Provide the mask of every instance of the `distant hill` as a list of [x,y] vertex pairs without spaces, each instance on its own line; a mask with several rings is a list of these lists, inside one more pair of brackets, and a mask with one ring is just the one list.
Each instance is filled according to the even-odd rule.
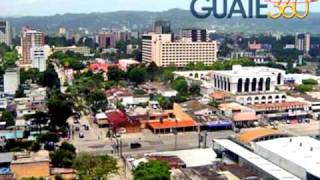
[[126,26],[126,27],[136,29],[151,29],[153,22],[158,19],[166,19],[171,21],[174,29],[177,29],[185,27],[200,27],[227,32],[246,32],[250,33],[265,32],[282,32],[286,33],[305,32],[309,32],[317,34],[320,34],[320,13],[311,13],[308,18],[301,20],[294,19],[294,20],[246,19],[236,17],[229,19],[215,19],[214,17],[203,20],[197,19],[191,15],[191,14],[188,10],[174,9],[161,12],[135,11],[122,11],[102,13],[78,14],[69,14],[38,17],[7,18],[16,28],[18,32],[22,26],[29,25],[29,26],[39,28],[48,33],[57,31],[58,27],[62,26],[73,29],[80,27],[84,27],[94,31],[104,27],[109,28],[118,28]]

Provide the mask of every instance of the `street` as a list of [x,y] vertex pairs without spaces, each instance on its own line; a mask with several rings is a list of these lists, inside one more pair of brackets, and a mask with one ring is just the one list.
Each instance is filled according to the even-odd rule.
[[[70,142],[74,144],[78,152],[87,152],[97,154],[112,153],[117,154],[117,144],[119,149],[120,139],[122,146],[122,151],[123,155],[144,154],[144,153],[186,149],[197,148],[199,147],[199,136],[198,132],[179,132],[176,137],[174,134],[153,134],[150,130],[146,129],[139,133],[127,134],[123,134],[115,139],[106,137],[108,129],[106,128],[100,128],[90,120],[89,116],[82,116],[79,120],[79,124],[74,124],[73,118],[69,118],[68,122],[74,130],[77,126],[80,131],[74,131],[74,133],[71,137]],[[311,123],[299,124],[279,124],[277,128],[280,131],[297,136],[303,136],[308,135],[315,136],[319,134],[320,123],[317,121],[312,121]],[[236,133],[230,130],[224,130],[222,131],[207,132],[206,146],[208,147],[212,146],[212,139],[225,138],[236,135]],[[140,148],[133,149],[129,148],[131,143],[136,143],[141,144]],[[253,130],[254,128],[242,129],[241,132]],[[85,130],[84,125],[89,125],[89,130]],[[79,132],[83,133],[84,137],[80,139]],[[204,147],[204,138],[201,147]]]

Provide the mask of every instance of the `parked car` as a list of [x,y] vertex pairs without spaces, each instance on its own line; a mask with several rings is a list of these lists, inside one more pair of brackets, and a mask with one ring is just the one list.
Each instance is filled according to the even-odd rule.
[[89,126],[85,124],[84,123],[83,127],[87,132],[89,130]]
[[81,131],[79,134],[79,138],[84,138],[84,135]]
[[134,143],[130,143],[129,147],[130,145],[130,149],[137,149],[142,147],[142,145],[140,143],[136,142]]
[[79,127],[75,127],[75,131],[80,131],[80,128]]

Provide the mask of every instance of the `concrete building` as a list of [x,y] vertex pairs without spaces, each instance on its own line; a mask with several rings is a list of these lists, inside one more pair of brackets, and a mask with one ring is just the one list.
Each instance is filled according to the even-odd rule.
[[40,47],[32,47],[30,50],[31,60],[32,64],[32,68],[40,69],[38,70],[41,72],[45,71],[47,67],[47,63],[48,55],[46,50],[44,46]]
[[159,20],[155,22],[154,27],[154,32],[157,34],[170,34],[171,32],[171,25],[169,21],[161,20]]
[[10,25],[8,21],[0,21],[0,43],[4,43],[9,46],[13,45],[12,44],[12,36],[11,29]]
[[[214,142],[214,150],[223,156],[223,158],[227,158],[234,161],[240,165],[240,166],[250,170],[258,174],[263,179],[274,179],[285,180],[283,179],[292,180],[299,180],[300,178],[279,166],[278,165],[271,162],[267,159],[260,156],[232,141],[227,139],[215,139]],[[276,143],[274,146],[279,147]],[[287,149],[282,149],[285,150]]]
[[207,42],[209,38],[207,32],[207,30],[205,29],[183,29],[182,32],[182,38],[190,39],[193,42]]
[[23,28],[21,34],[21,40],[22,54],[22,58],[20,61],[20,65],[23,65],[32,64],[31,55],[31,48],[38,47],[43,47],[44,45],[44,33],[41,32],[37,30],[35,30],[28,28]]
[[229,92],[233,94],[261,93],[274,92],[276,85],[283,85],[285,72],[286,71],[278,69],[265,67],[243,67],[240,65],[234,65],[232,70],[218,71],[213,71],[213,77],[214,89],[216,90]]
[[108,48],[115,48],[116,44],[116,35],[112,32],[101,31],[100,33],[99,31],[98,38],[98,42],[99,48],[103,49]]
[[295,48],[299,50],[299,51],[303,51],[305,55],[308,55],[311,48],[311,34],[309,33],[304,33],[300,34],[297,34],[295,40]]
[[183,67],[191,63],[195,63],[200,62],[204,63],[206,65],[210,65],[217,60],[217,52],[218,50],[216,41],[208,42],[193,42],[189,40],[175,41],[172,40],[172,34],[159,34],[151,33],[143,36],[143,44],[142,50],[143,58],[142,56],[143,61],[150,62],[156,62],[157,66],[161,66],[165,67],[173,65],[179,67]]
[[284,138],[279,138],[271,140],[263,141],[258,142],[254,144],[254,152],[267,159],[276,165],[280,167],[293,174],[301,179],[306,180],[313,180],[320,179],[320,155],[320,141],[309,137],[288,137]]
[[68,51],[74,52],[75,53],[79,53],[85,55],[86,55],[90,54],[90,48],[86,47],[68,46],[70,47],[55,47],[53,48],[53,52],[58,52],[60,51],[64,53]]
[[12,69],[7,69],[4,75],[4,93],[10,95],[14,95],[18,89],[20,84],[20,73],[18,69],[14,68]]
[[59,27],[58,34],[58,35],[62,37],[66,36],[67,31],[65,27]]
[[38,178],[42,177],[47,178],[50,176],[50,161],[49,152],[47,151],[40,151],[36,153],[15,153],[13,159],[11,163],[11,169],[14,174],[16,179],[29,178]]

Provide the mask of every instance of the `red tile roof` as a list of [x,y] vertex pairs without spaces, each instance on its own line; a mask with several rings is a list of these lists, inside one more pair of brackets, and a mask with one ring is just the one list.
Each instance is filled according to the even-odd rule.
[[114,111],[106,113],[108,119],[109,125],[110,123],[113,127],[117,127],[122,123],[126,122],[128,119],[126,115],[126,114],[119,110],[115,110],[117,111]]
[[197,126],[197,123],[195,121],[191,120],[179,121],[165,120],[161,123],[162,122],[150,122],[149,125],[151,128],[156,129],[161,129],[178,128],[189,127],[193,127]]
[[257,120],[257,116],[253,113],[238,113],[233,116],[233,120],[237,122],[246,121],[255,121]]

